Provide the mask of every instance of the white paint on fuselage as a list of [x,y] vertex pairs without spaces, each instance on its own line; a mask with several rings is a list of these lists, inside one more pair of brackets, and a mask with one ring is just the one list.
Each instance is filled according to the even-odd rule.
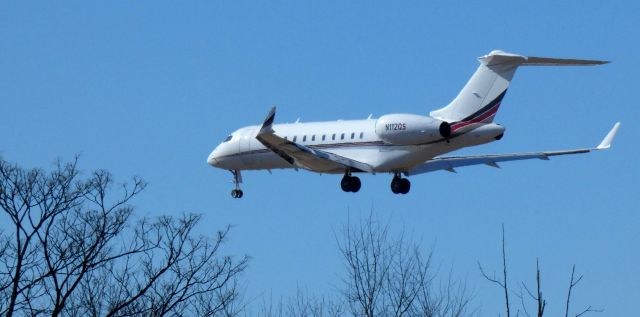
[[[375,132],[376,119],[356,120],[281,124],[272,125],[276,134],[290,141],[309,147],[332,153],[368,164],[373,167],[375,172],[388,172],[405,171],[434,157],[468,146],[481,144],[493,141],[504,129],[495,124],[480,124],[468,128],[464,134],[451,138],[448,142],[444,140],[430,144],[422,145],[395,145],[384,142]],[[292,165],[268,149],[255,138],[260,126],[248,126],[233,132],[230,140],[222,143],[209,155],[208,163],[217,167],[232,170],[251,170],[295,168]]]

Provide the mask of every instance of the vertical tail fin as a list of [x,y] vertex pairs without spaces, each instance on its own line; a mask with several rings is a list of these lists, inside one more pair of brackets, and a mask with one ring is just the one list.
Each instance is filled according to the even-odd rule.
[[487,55],[478,58],[480,65],[464,87],[451,103],[440,109],[430,112],[431,116],[451,123],[452,132],[470,124],[479,122],[486,123],[492,122],[516,70],[520,66],[582,66],[609,63],[605,61],[530,57],[498,51],[493,51]]

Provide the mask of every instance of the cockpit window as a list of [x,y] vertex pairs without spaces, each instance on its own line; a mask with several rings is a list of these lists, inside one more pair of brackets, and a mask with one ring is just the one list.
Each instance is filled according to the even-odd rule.
[[231,135],[230,135],[222,142],[227,142],[231,140],[233,136]]

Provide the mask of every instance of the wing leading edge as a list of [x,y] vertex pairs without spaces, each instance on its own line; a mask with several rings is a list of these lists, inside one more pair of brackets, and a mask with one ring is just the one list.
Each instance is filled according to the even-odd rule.
[[275,134],[275,132],[272,127],[275,117],[276,108],[274,106],[267,116],[261,128],[257,134],[256,139],[273,152],[294,166],[321,173],[325,173],[343,171],[347,170],[355,172],[368,172],[372,173],[373,169],[370,165],[338,155],[328,152],[310,148],[306,146],[287,140]]
[[536,152],[490,155],[467,156],[447,157],[438,157],[421,164],[411,169],[406,173],[409,175],[416,175],[441,170],[446,170],[451,172],[455,172],[455,168],[460,167],[483,164],[494,167],[499,167],[497,163],[501,162],[534,159],[549,160],[550,157],[555,156],[586,153],[598,150],[602,150],[610,148],[613,140],[620,126],[620,122],[617,122],[597,147],[580,149],[558,151]]

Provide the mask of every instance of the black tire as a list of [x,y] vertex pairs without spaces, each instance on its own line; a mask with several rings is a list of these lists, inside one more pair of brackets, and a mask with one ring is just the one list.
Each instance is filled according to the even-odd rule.
[[361,182],[359,178],[357,177],[350,177],[350,191],[354,193],[358,192],[361,188]]
[[405,178],[404,178],[400,180],[401,189],[400,193],[403,194],[407,194],[410,190],[411,184],[409,180]]
[[350,177],[346,176],[342,178],[341,183],[341,187],[344,192],[350,192],[351,190],[351,184]]
[[238,189],[235,189],[231,191],[231,196],[234,198],[242,198],[243,196],[243,191]]
[[392,192],[395,194],[397,194],[401,193],[402,186],[401,184],[401,180],[403,179],[398,178],[394,178],[391,183],[390,187]]

